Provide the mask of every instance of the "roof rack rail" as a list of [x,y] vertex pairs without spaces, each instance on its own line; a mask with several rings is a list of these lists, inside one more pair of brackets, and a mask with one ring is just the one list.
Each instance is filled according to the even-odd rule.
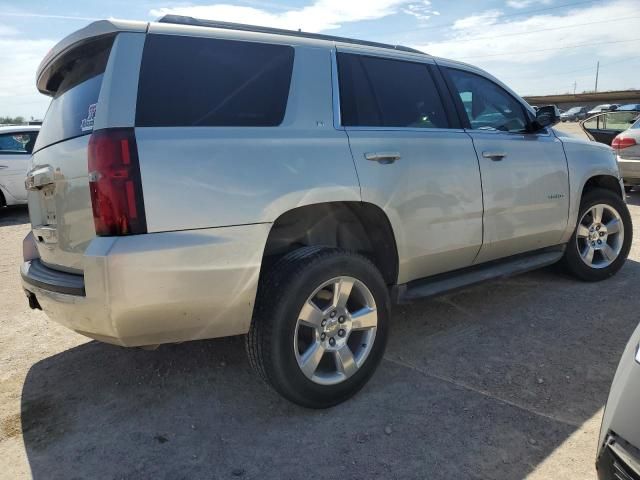
[[165,15],[157,21],[160,23],[165,23],[215,28],[282,35],[337,42],[368,46],[395,50],[426,55],[424,52],[406,46],[386,44],[382,43],[321,34],[252,25],[202,19],[187,16],[175,15]]

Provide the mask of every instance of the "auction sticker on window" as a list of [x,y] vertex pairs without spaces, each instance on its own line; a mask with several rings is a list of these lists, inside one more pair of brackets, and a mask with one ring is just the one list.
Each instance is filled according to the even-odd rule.
[[87,118],[81,120],[81,131],[86,132],[84,131],[89,131],[93,130],[95,114],[96,112],[96,108],[97,104],[93,104],[89,105]]

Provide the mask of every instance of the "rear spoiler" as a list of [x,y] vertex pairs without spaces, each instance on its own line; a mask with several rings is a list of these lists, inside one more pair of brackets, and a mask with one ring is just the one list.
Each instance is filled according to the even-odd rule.
[[113,19],[96,21],[66,37],[54,46],[47,54],[39,65],[36,75],[36,86],[41,93],[51,96],[56,93],[49,88],[48,84],[51,77],[55,72],[56,68],[60,66],[58,61],[72,50],[85,44],[94,41],[98,38],[113,35],[119,32],[146,32],[148,28],[148,22],[118,20]]

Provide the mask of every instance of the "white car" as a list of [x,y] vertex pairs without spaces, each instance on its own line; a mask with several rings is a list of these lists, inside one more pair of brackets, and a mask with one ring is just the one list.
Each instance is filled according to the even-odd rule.
[[0,126],[0,207],[27,203],[27,194],[24,182],[28,168],[28,162],[41,126],[24,126]]
[[603,104],[595,107],[587,113],[589,114],[587,115],[594,115],[600,113],[611,111],[615,111],[621,105],[615,104]]

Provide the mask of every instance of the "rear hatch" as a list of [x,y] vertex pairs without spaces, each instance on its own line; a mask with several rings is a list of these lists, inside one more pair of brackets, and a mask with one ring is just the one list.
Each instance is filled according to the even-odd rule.
[[39,72],[39,89],[53,97],[38,137],[27,178],[29,211],[32,228],[41,260],[50,267],[73,273],[81,273],[83,253],[95,235],[95,231],[88,177],[88,146],[106,67],[115,37],[114,33],[84,40],[64,50],[47,64],[45,84],[41,84],[43,73]]

